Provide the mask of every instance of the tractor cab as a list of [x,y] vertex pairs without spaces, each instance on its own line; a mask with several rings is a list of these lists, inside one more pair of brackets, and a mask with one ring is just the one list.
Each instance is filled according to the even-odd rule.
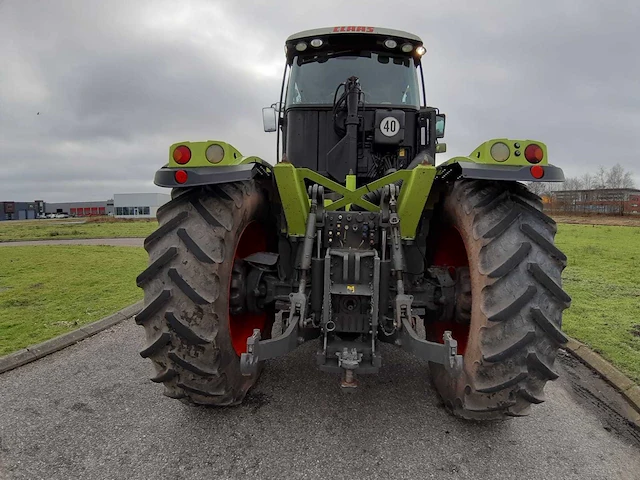
[[420,38],[407,32],[363,26],[340,26],[304,31],[290,36],[285,43],[286,63],[280,102],[264,110],[265,130],[282,132],[282,151],[278,140],[278,158],[284,158],[298,167],[306,167],[340,182],[350,173],[356,176],[358,184],[364,184],[391,171],[407,168],[420,152],[421,160],[433,163],[438,138],[444,136],[444,117],[434,108],[426,107],[421,59],[426,50]]

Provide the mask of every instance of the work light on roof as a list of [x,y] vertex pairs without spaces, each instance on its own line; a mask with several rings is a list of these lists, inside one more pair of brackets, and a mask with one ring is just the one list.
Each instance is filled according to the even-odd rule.
[[416,49],[416,53],[421,56],[425,54],[426,52],[426,48],[423,46],[418,46]]
[[311,44],[312,47],[317,48],[321,47],[323,44],[323,40],[318,38],[311,40],[310,44]]
[[298,52],[302,52],[306,50],[307,48],[307,43],[305,42],[299,42],[295,47]]
[[404,43],[401,48],[402,52],[407,53],[411,52],[413,49],[413,45],[409,43]]
[[395,40],[391,39],[388,39],[384,41],[384,46],[389,49],[393,49],[397,47],[397,43]]

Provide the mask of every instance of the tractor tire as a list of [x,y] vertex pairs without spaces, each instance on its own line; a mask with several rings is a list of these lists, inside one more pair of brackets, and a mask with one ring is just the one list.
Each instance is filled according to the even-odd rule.
[[[559,377],[553,368],[558,348],[568,340],[561,330],[562,311],[570,305],[571,297],[561,288],[561,273],[566,265],[566,256],[553,244],[557,224],[542,212],[541,200],[519,183],[472,180],[459,180],[450,189],[443,202],[440,221],[434,229],[453,227],[462,241],[458,245],[465,249],[472,293],[470,318],[465,326],[468,336],[459,340],[463,347],[464,367],[460,376],[451,375],[442,365],[430,364],[432,380],[445,405],[454,415],[468,419],[487,420],[528,415],[531,403],[538,404],[544,401],[543,389],[547,381]],[[456,328],[466,319],[454,319],[454,339],[460,330]],[[431,326],[431,338],[436,339]]]
[[259,376],[243,376],[240,371],[240,355],[253,328],[261,328],[264,339],[270,332],[271,321],[266,315],[245,315],[239,319],[229,313],[232,271],[235,259],[265,249],[266,236],[261,228],[267,224],[265,196],[254,181],[186,189],[172,192],[172,200],[157,211],[159,228],[145,239],[144,246],[149,254],[149,267],[137,277],[137,283],[144,291],[144,307],[135,319],[145,329],[147,345],[139,354],[152,360],[156,374],[151,380],[165,385],[164,395],[193,405],[230,406],[240,404]]

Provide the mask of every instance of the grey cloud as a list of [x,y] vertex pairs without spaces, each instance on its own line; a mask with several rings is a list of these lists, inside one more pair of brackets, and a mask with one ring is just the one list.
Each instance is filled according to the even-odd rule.
[[429,101],[448,113],[447,140],[449,152],[445,157],[468,153],[485,139],[504,136],[534,138],[547,142],[553,161],[572,175],[596,169],[597,165],[619,162],[628,169],[635,169],[635,140],[640,124],[640,65],[635,38],[640,16],[636,2],[569,1],[539,2],[497,1],[487,6],[474,1],[430,2],[347,2],[326,0],[322,3],[255,1],[128,2],[7,0],[0,4],[0,57],[8,60],[0,64],[0,150],[4,163],[0,175],[0,198],[28,201],[36,197],[50,201],[103,199],[122,191],[153,191],[153,172],[166,161],[168,146],[176,141],[219,138],[230,142],[246,154],[257,154],[273,162],[275,136],[262,133],[260,108],[278,99],[285,38],[295,31],[337,24],[371,24],[406,30],[422,36],[428,49],[425,66]]

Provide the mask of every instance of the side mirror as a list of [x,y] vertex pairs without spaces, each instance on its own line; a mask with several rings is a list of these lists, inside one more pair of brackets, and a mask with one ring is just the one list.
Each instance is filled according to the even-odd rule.
[[277,129],[277,125],[276,108],[272,107],[266,107],[262,109],[264,132],[275,132]]
[[446,143],[439,143],[436,147],[435,153],[444,153],[448,150],[447,149]]
[[443,138],[445,133],[445,129],[446,115],[444,114],[437,114],[436,117],[436,137],[439,138]]

